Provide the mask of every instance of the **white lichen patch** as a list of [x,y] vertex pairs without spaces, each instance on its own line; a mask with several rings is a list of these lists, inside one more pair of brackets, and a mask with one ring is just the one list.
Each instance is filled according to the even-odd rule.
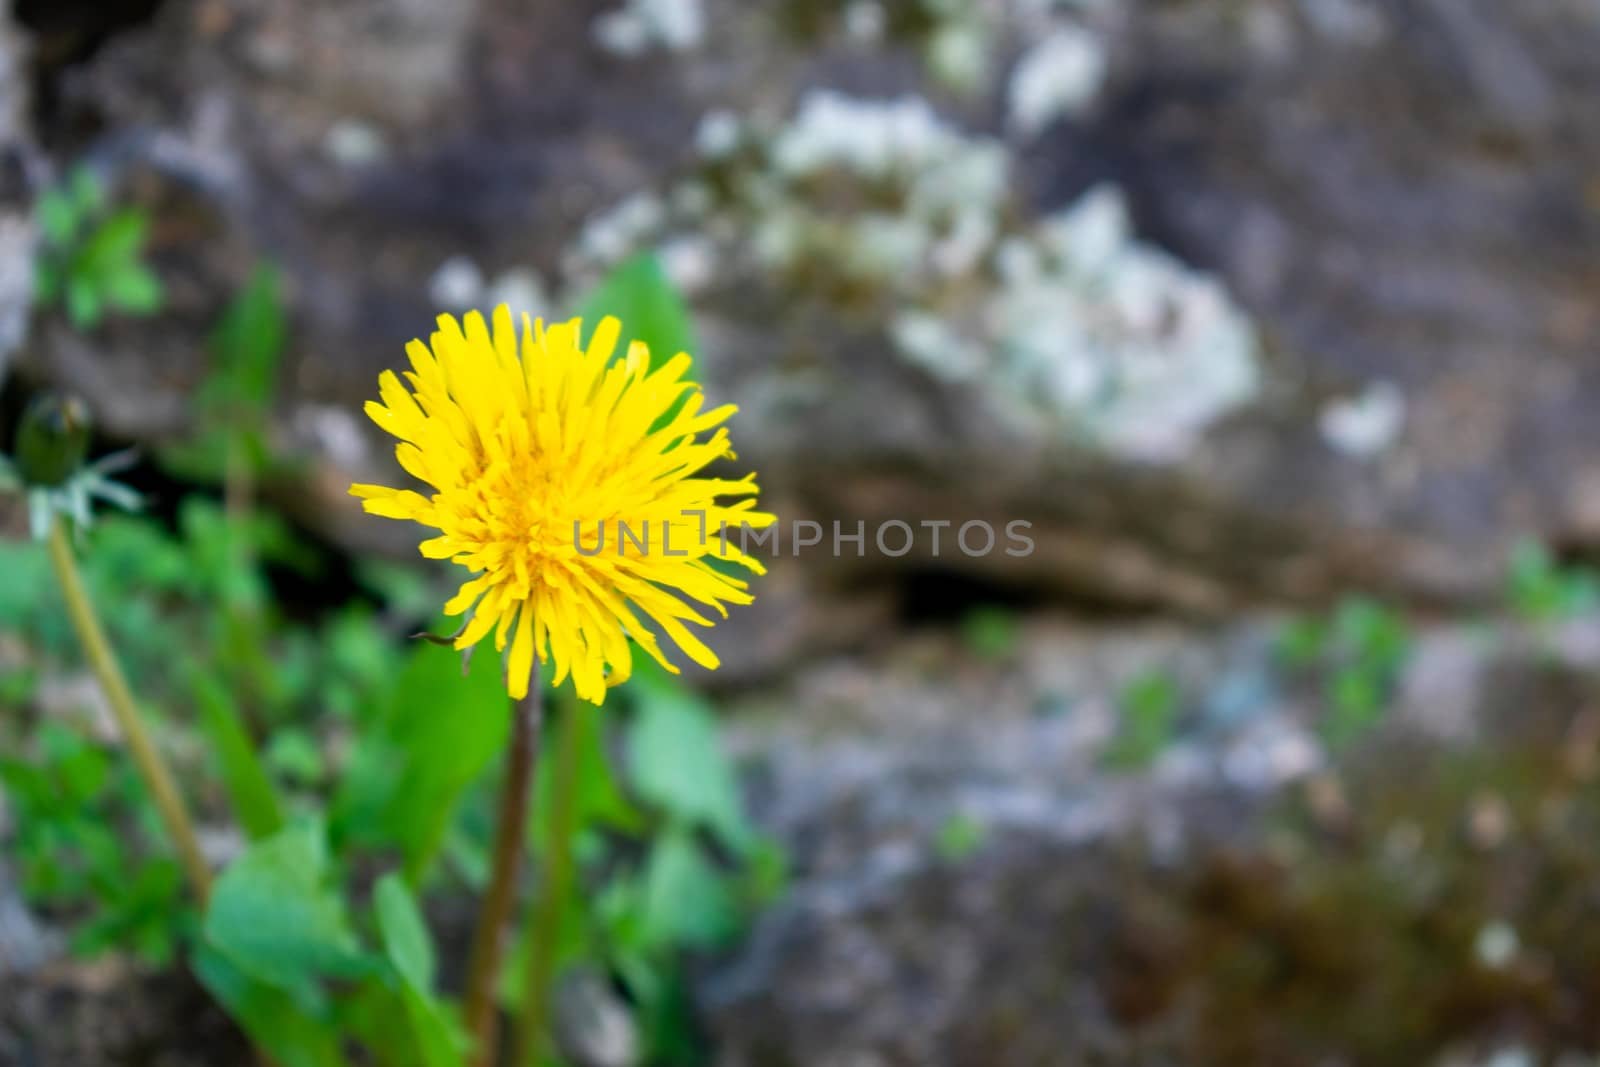
[[706,22],[701,0],[628,0],[621,8],[601,14],[592,25],[593,38],[600,47],[618,56],[636,56],[654,49],[663,49],[672,52],[686,52],[697,48],[705,38]]
[[469,257],[459,255],[447,259],[434,273],[429,284],[429,297],[440,310],[460,312],[476,309],[485,310],[506,304],[517,316],[524,312],[534,316],[544,315],[552,306],[542,281],[536,272],[526,267],[514,267],[491,279],[486,277],[479,265]]
[[1258,391],[1257,343],[1252,326],[1216,280],[1133,238],[1121,194],[1100,186],[1063,213],[1044,220],[1011,247],[1009,272],[986,311],[986,332],[997,348],[996,371],[1029,406],[1067,422],[1103,447],[1128,457],[1155,461],[1179,458],[1207,425],[1250,400]]
[[1016,132],[1025,137],[1036,136],[1058,118],[1082,114],[1098,96],[1106,77],[1107,59],[1104,48],[1095,34],[1079,25],[1063,23],[1024,55],[1013,71],[1008,87],[1009,122]]
[[1359,459],[1371,459],[1389,449],[1399,437],[1404,425],[1406,409],[1404,394],[1391,382],[1375,382],[1358,395],[1332,402],[1324,407],[1319,418],[1319,427],[1325,441],[1338,452]]
[[448,259],[439,266],[429,281],[429,297],[437,307],[447,310],[467,310],[474,306],[484,294],[485,282],[482,270],[474,260],[464,255],[457,255]]
[[715,111],[703,120],[697,138],[701,171],[660,196],[636,195],[588,221],[566,266],[568,286],[578,289],[639,248],[657,248],[669,273],[692,295],[715,289],[717,281],[757,273],[776,285],[874,310],[896,352],[927,374],[983,393],[1009,417],[1117,455],[1153,462],[1178,458],[1219,418],[1249,402],[1260,389],[1254,328],[1217,281],[1135,237],[1121,193],[1111,187],[1093,189],[1060,213],[1029,219],[1016,201],[1010,154],[1004,139],[963,131],[921,98],[863,99],[819,89],[801,98],[790,121],[780,124]]

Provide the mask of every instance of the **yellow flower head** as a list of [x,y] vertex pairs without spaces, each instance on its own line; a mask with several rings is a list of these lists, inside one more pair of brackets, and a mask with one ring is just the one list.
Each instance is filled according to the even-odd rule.
[[649,624],[659,627],[696,663],[715,669],[718,657],[683,624],[712,625],[686,598],[726,616],[725,605],[750,603],[748,584],[714,565],[720,559],[761,574],[764,569],[721,530],[770,525],[775,516],[754,511],[758,489],[752,473],[737,481],[701,476],[711,462],[734,455],[724,423],[736,410],[732,404],[702,412],[703,393],[686,377],[692,357],[680,352],[652,371],[649,348],[635,341],[623,359],[612,360],[622,327],[614,317],[603,320],[582,348],[579,320],[547,326],[523,316],[520,341],[506,306],[495,309],[491,330],[480,313],[440,317],[430,344],[410,342],[409,390],[391,370],[379,377],[381,403],[368,402],[366,413],[399,441],[395,453],[403,469],[434,488],[430,497],[412,490],[357,484],[350,490],[373,515],[417,521],[440,532],[419,546],[426,557],[452,560],[475,573],[445,606],[447,615],[470,614],[454,645],[469,648],[494,630],[496,649],[506,651],[507,690],[514,699],[526,696],[536,657],[553,659],[557,685],[571,672],[578,695],[596,704],[631,673],[630,638],[674,674]]

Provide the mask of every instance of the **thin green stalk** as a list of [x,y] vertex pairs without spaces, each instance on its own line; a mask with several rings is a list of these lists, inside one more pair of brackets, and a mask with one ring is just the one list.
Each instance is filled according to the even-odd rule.
[[550,828],[544,851],[541,882],[532,915],[524,985],[524,1001],[517,1021],[515,1047],[510,1067],[531,1067],[547,1047],[548,1003],[554,976],[556,942],[564,903],[568,899],[574,871],[573,840],[576,829],[576,788],[580,736],[576,716],[581,713],[576,699],[568,695],[555,725],[557,750],[552,786]]
[[209,895],[212,876],[201,852],[194,827],[169,769],[149,735],[115,655],[103,631],[74,559],[64,523],[55,517],[49,535],[49,552],[62,589],[68,613],[93,671],[107,699],[135,764],[154,798],[161,817],[178,850],[193,893],[203,907]]
[[480,908],[470,953],[463,1018],[474,1040],[473,1067],[486,1067],[494,1063],[498,1044],[494,993],[500,970],[505,930],[515,902],[518,872],[523,858],[541,722],[542,688],[536,671],[528,696],[512,705],[513,732],[500,794],[491,874]]

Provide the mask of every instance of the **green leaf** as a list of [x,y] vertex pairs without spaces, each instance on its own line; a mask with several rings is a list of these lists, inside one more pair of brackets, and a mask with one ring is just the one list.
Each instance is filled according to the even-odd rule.
[[182,869],[174,860],[160,859],[142,865],[130,872],[121,862],[96,879],[100,908],[87,923],[73,932],[72,944],[75,952],[90,955],[120,946],[132,946],[146,962],[154,966],[164,966],[169,963],[175,950],[176,919],[186,916],[183,900],[184,887]]
[[299,785],[313,785],[322,780],[326,772],[322,752],[315,738],[305,730],[294,727],[283,727],[276,730],[268,747],[266,757],[269,763],[283,779]]
[[448,1013],[440,1001],[423,993],[410,984],[403,984],[401,994],[416,1043],[416,1049],[425,1067],[460,1067],[464,1062],[471,1041]]
[[625,354],[632,339],[649,345],[653,363],[659,364],[680,352],[693,352],[695,348],[689,313],[654,254],[642,253],[619,265],[582,304],[582,316],[589,333],[607,314],[620,318],[623,328],[616,354]]
[[1104,758],[1108,766],[1120,769],[1135,769],[1148,766],[1167,748],[1177,727],[1181,695],[1175,679],[1165,671],[1149,670],[1135,677],[1125,688],[1121,697],[1122,724],[1118,735],[1106,751]]
[[338,893],[329,886],[330,872],[325,831],[319,822],[295,824],[252,845],[224,871],[214,887],[205,921],[206,938],[230,961],[253,978],[286,990],[301,991],[318,976],[356,977],[370,971],[370,960],[363,954],[350,927],[345,906]]
[[58,265],[41,258],[37,262],[34,291],[35,300],[41,304],[51,304],[61,298],[63,289],[63,272]]
[[202,943],[197,949],[192,964],[195,975],[204,987],[278,1067],[346,1067],[337,1030],[301,1007],[288,993],[253,979],[217,950]]
[[106,199],[106,191],[103,183],[97,174],[87,166],[80,165],[74,168],[69,177],[66,192],[79,217],[98,211],[104,204]]
[[671,829],[653,845],[644,876],[643,935],[646,945],[709,948],[725,944],[739,930],[740,914],[726,876],[711,863],[689,833]]
[[59,247],[70,245],[75,236],[80,222],[80,216],[66,190],[52,189],[41,195],[36,206],[36,216],[42,233],[47,241]]
[[88,277],[76,274],[68,274],[66,290],[66,306],[69,319],[76,328],[83,330],[91,329],[98,323],[101,313],[101,297]]
[[375,888],[375,904],[386,955],[402,981],[401,998],[425,1067],[455,1067],[463,1062],[466,1041],[442,1005],[431,994],[435,971],[435,954],[431,938],[415,898],[401,876],[391,872],[380,879]]
[[979,657],[990,660],[1003,660],[1016,650],[1020,637],[1020,627],[1015,613],[1001,608],[983,608],[970,613],[962,622],[963,636],[968,647]]
[[415,898],[401,876],[392,872],[383,876],[375,886],[374,897],[379,926],[386,954],[398,973],[409,983],[426,992],[433,987],[436,960],[432,940]]
[[714,716],[705,703],[687,691],[661,683],[645,673],[635,679],[640,704],[627,738],[633,786],[642,798],[682,820],[710,828],[730,847],[742,851],[753,838],[744,816],[736,777],[722,750]]
[[371,845],[398,845],[405,859],[408,880],[415,886],[437,855],[462,794],[504,748],[509,734],[509,706],[497,657],[485,653],[472,657],[470,673],[463,678],[459,653],[419,642],[396,681],[380,724],[364,733],[335,809],[338,833]]
[[221,767],[223,782],[240,825],[251,839],[260,839],[278,832],[284,824],[283,809],[272,784],[256,755],[255,748],[229,694],[216,679],[195,666],[191,671],[191,682],[199,707],[202,728]]
[[159,278],[148,267],[138,263],[128,263],[108,273],[102,280],[102,292],[107,303],[119,309],[134,315],[149,315],[159,310],[163,300],[163,288]]
[[945,820],[939,828],[935,844],[940,857],[949,862],[960,862],[976,851],[982,844],[985,834],[983,825],[967,813],[957,813]]
[[286,345],[287,327],[282,305],[280,276],[274,268],[264,264],[256,268],[244,287],[227,308],[211,340],[211,348],[216,360],[215,399],[224,405],[244,407],[256,412],[264,411],[272,402],[280,358]]
[[1373,728],[1383,717],[1387,692],[1383,679],[1370,668],[1355,666],[1338,671],[1327,683],[1328,716],[1322,731],[1330,746],[1339,749],[1354,743]]
[[141,209],[127,208],[115,213],[97,228],[74,259],[75,273],[82,272],[92,275],[102,283],[120,268],[135,260],[144,243],[148,228],[148,217]]

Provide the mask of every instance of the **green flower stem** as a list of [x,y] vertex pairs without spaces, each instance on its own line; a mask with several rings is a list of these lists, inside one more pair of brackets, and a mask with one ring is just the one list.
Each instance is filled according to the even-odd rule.
[[574,871],[573,840],[576,829],[577,770],[580,734],[576,716],[582,713],[576,697],[568,695],[555,725],[557,749],[552,787],[549,835],[545,843],[541,882],[532,915],[524,983],[524,1001],[517,1021],[515,1051],[510,1067],[532,1067],[547,1049],[548,1003],[554,976],[556,947],[563,907],[569,896]]
[[536,669],[528,697],[512,703],[512,737],[500,794],[491,875],[481,904],[471,946],[463,1018],[474,1040],[473,1067],[485,1067],[496,1062],[497,1040],[495,992],[500,969],[505,930],[516,898],[517,874],[522,863],[542,715],[542,689]]
[[177,847],[193,893],[203,908],[209,894],[212,875],[199,847],[197,835],[171,773],[147,731],[118,662],[100,624],[77,567],[63,521],[59,517],[53,518],[48,540],[49,552],[65,598],[68,613],[93,671],[109,703],[128,748],[145,783],[151,791],[164,824]]

